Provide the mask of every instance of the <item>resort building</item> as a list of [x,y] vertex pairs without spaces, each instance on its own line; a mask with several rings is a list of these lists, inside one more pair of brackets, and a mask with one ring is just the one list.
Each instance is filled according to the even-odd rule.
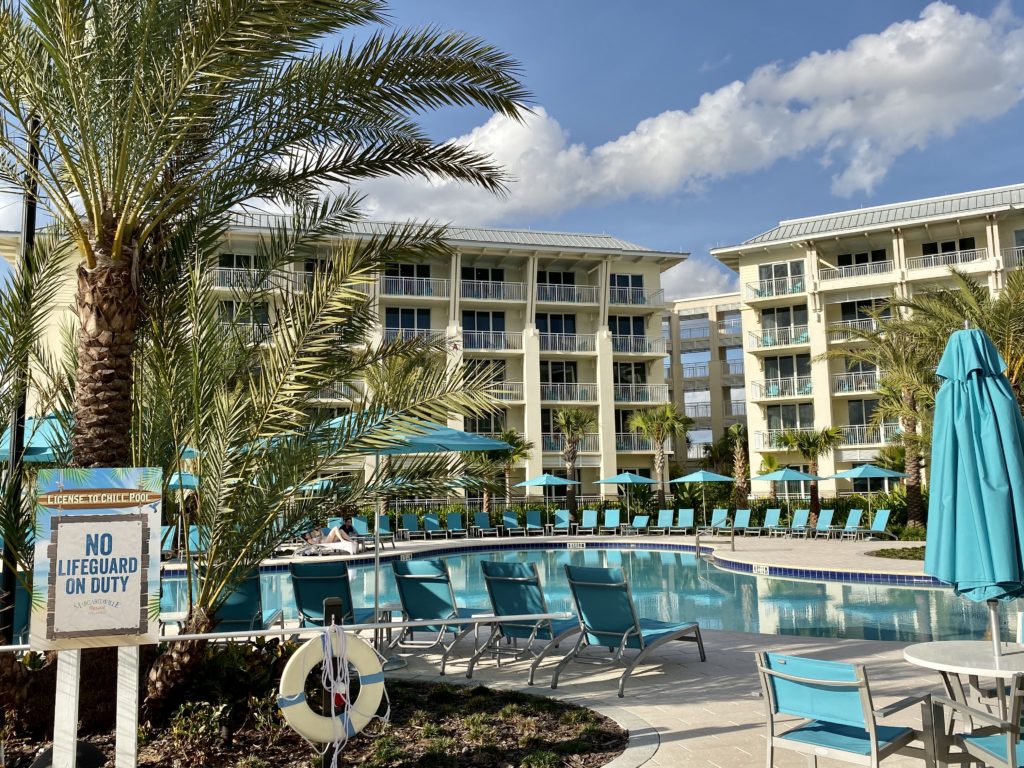
[[[819,429],[833,424],[842,428],[843,446],[820,463],[819,473],[825,476],[869,461],[898,433],[898,424],[873,425],[871,416],[877,404],[878,371],[843,358],[823,359],[826,352],[848,348],[851,328],[872,327],[867,311],[893,294],[907,296],[949,282],[951,266],[974,276],[994,292],[1000,289],[1007,271],[1021,265],[1024,252],[1024,184],[790,220],[739,245],[714,249],[711,254],[739,274],[747,407],[752,469],[756,473],[765,456],[775,456],[781,465],[801,467],[800,456],[780,447],[776,437],[786,429]],[[823,492],[836,491],[833,481],[822,483]],[[753,485],[755,494],[770,491]]]
[[662,318],[663,335],[669,340],[669,354],[665,361],[665,377],[670,389],[670,398],[693,422],[685,444],[675,445],[675,463],[695,465],[704,458],[707,450],[733,424],[746,422],[746,407],[740,297],[738,292],[675,300]]

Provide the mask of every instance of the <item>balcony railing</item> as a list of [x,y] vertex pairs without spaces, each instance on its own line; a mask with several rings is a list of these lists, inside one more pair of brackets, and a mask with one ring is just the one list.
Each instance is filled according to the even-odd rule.
[[805,377],[781,378],[752,383],[753,395],[754,399],[766,399],[807,396],[812,395],[812,384],[811,377]]
[[793,430],[785,429],[771,429],[754,433],[754,444],[756,449],[761,451],[778,450],[787,450],[781,446],[780,441],[781,435],[789,431],[794,431],[799,428],[793,428]]
[[524,384],[521,382],[501,382],[496,384],[493,393],[498,400],[505,401],[520,401],[524,400]]
[[745,417],[747,413],[747,404],[745,400],[731,400],[728,405],[727,416],[740,417]]
[[660,289],[651,291],[638,287],[610,287],[609,292],[609,305],[647,306],[659,307],[664,306],[664,291]]
[[747,299],[760,299],[801,293],[806,290],[806,281],[804,276],[789,277],[763,280],[747,284]]
[[833,268],[826,268],[819,270],[819,280],[823,281],[868,276],[890,273],[894,268],[894,262],[890,260]]
[[751,348],[755,349],[770,348],[789,345],[804,344],[809,343],[809,334],[807,325],[773,328],[765,328],[758,332],[751,332],[748,337]]
[[742,360],[726,360],[721,362],[722,368],[722,377],[743,377],[744,373],[744,365]]
[[704,458],[708,449],[709,449],[712,443],[706,442],[701,442],[697,443],[689,443],[687,446],[687,459],[694,460]]
[[[556,452],[560,453],[564,450],[565,444],[565,438],[564,434],[558,433],[544,433],[542,436],[542,450],[546,452]],[[600,452],[600,437],[598,433],[586,433],[577,445],[577,451],[587,453],[595,453]]]
[[1014,247],[1012,248],[1002,248],[1001,253],[1005,268],[1015,268],[1024,265],[1024,247]]
[[682,375],[684,379],[705,378],[709,376],[709,363],[694,363],[692,364],[684,364],[682,367]]
[[[636,433],[616,433],[616,450],[622,452],[653,452],[655,449],[655,441],[649,438]],[[670,445],[670,441],[666,441],[663,446],[663,450],[667,452],[671,450]]]
[[708,402],[699,402],[697,403],[684,403],[684,412],[686,416],[692,419],[711,419],[711,404]]
[[[296,290],[310,290],[313,286],[318,274],[318,271],[303,271],[289,274],[292,279],[292,284]],[[357,283],[347,282],[345,288],[352,291],[369,296],[371,287],[370,282],[361,282]]]
[[668,386],[663,384],[614,384],[614,401],[621,403],[653,403],[668,402]]
[[403,340],[421,339],[426,341],[436,343],[446,340],[446,331],[442,329],[397,328],[384,328],[384,340],[387,342]]
[[984,260],[988,258],[987,248],[955,251],[931,255],[907,258],[907,265],[910,270],[949,266],[972,263]]
[[381,294],[385,296],[402,296],[432,298],[448,298],[450,294],[450,280],[441,278],[425,278],[384,276],[381,280]]
[[719,337],[740,335],[742,332],[742,322],[738,319],[734,320],[724,320],[718,321],[717,328]]
[[363,394],[357,387],[347,383],[336,382],[325,386],[320,389],[317,395],[317,399],[326,400],[358,400],[362,398]]
[[269,340],[272,333],[272,326],[268,323],[248,323],[240,321],[234,322],[225,322],[220,323],[227,333],[238,333],[246,342],[251,343],[261,344]]
[[878,371],[866,371],[862,372],[836,374],[832,375],[832,394],[845,394],[877,391],[879,376]]
[[461,280],[460,293],[462,299],[472,300],[525,301],[526,289],[526,284],[518,282]]
[[557,402],[593,402],[597,400],[597,383],[571,384],[560,383],[556,384],[545,384],[541,383],[541,400]]
[[849,331],[853,330],[874,331],[878,329],[878,324],[876,320],[872,318],[861,318],[857,319],[834,322],[828,325],[828,340],[833,342],[844,341],[848,341],[855,336]]
[[539,339],[541,352],[594,352],[596,348],[596,335],[590,334],[541,333]]
[[664,338],[651,339],[645,336],[635,335],[612,335],[612,341],[613,351],[621,353],[644,354],[666,354],[666,343]]
[[523,349],[523,332],[495,332],[473,331],[462,331],[464,350],[503,351],[517,351]]
[[537,301],[553,303],[598,304],[598,286],[588,285],[570,285],[538,283],[536,287]]
[[710,334],[709,324],[705,323],[701,325],[687,326],[680,326],[680,339],[684,341],[689,340],[701,340],[709,338]]
[[281,273],[270,274],[252,269],[240,268],[227,268],[221,267],[214,270],[214,285],[218,288],[226,288],[243,291],[269,290],[283,286],[286,279]]
[[843,437],[842,446],[883,445],[892,441],[900,432],[899,424],[887,423],[880,425],[849,425],[839,427]]

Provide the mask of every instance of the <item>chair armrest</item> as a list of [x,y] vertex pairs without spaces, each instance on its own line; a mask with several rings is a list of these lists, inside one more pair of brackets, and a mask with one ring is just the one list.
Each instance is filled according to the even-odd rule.
[[891,704],[874,710],[875,716],[879,718],[887,718],[893,714],[909,707],[913,705],[927,701],[929,697],[926,695],[907,697]]
[[933,703],[940,704],[956,711],[979,722],[999,728],[1000,730],[1007,731],[1014,733],[1019,733],[1020,729],[1018,725],[1000,719],[985,711],[972,708],[964,704],[952,700],[947,697],[932,695],[931,699]]

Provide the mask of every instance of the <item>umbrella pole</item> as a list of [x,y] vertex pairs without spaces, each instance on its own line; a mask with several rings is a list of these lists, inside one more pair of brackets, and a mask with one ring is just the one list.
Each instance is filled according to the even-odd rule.
[[702,493],[702,527],[707,527],[706,506],[706,486],[702,481],[701,485]]
[[998,660],[1001,655],[999,611],[997,600],[988,600],[987,603],[989,614],[989,620],[993,646],[993,657]]

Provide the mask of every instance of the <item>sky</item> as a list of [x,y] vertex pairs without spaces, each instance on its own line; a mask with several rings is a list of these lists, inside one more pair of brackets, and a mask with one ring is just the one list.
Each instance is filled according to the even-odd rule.
[[[521,124],[474,109],[448,109],[422,118],[434,138],[465,142],[492,154],[513,176],[507,195],[499,198],[470,187],[434,182],[385,179],[363,184],[368,215],[378,219],[428,218],[460,225],[607,233],[653,249],[690,252],[691,258],[662,277],[669,297],[734,290],[736,278],[707,254],[715,246],[734,245],[776,225],[780,220],[1024,181],[1024,155],[1019,150],[1024,90],[1024,2],[873,0],[848,4],[816,0],[701,2],[694,0],[645,0],[626,12],[622,3],[603,0],[497,2],[392,0],[392,18],[398,27],[434,25],[481,36],[520,61],[533,112]],[[0,198],[0,229],[17,227],[18,210]]]

